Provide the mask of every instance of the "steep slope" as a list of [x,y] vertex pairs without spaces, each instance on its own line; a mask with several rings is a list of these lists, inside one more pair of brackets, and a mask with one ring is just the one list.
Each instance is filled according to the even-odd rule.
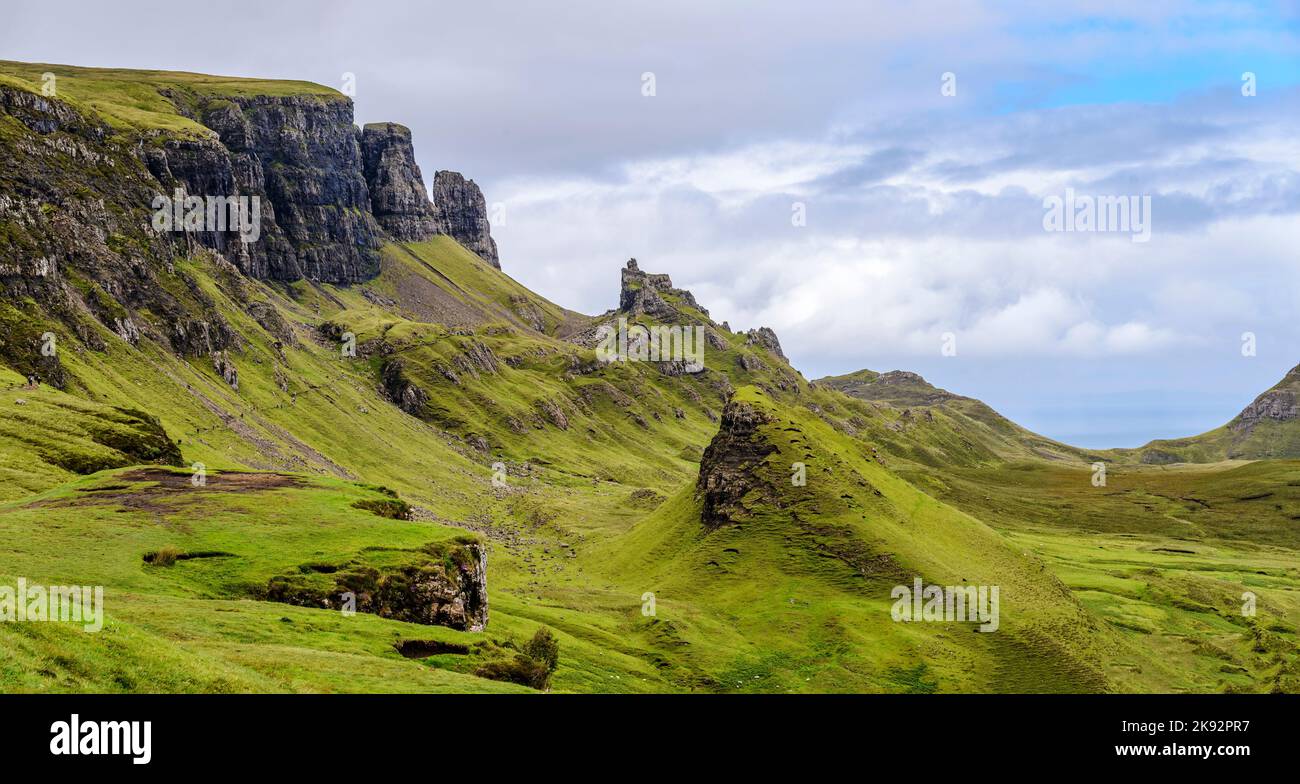
[[[1107,689],[1101,662],[1113,655],[1114,640],[1037,561],[1014,548],[982,523],[921,493],[878,463],[865,444],[840,434],[809,411],[790,406],[754,387],[743,387],[729,401],[718,433],[705,453],[698,480],[601,552],[603,578],[654,593],[658,613],[639,624],[641,634],[698,685],[760,691],[813,689],[839,691],[1086,691]],[[957,621],[899,622],[890,617],[895,586],[911,587],[916,577],[927,585],[1000,587],[1000,626],[995,633],[974,633],[976,624]],[[806,470],[806,484],[793,482],[799,464]],[[712,638],[729,642],[721,650],[707,643]]]

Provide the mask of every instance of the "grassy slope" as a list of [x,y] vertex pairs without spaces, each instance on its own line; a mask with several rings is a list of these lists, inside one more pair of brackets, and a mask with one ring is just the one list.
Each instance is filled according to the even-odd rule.
[[[1112,466],[1102,487],[1094,486],[1091,467],[1024,462],[976,469],[955,468],[938,476],[910,470],[904,472],[916,485],[1004,531],[1014,541],[1040,554],[1082,602],[1124,636],[1132,648],[1155,653],[1145,659],[1118,658],[1116,682],[1122,690],[1300,690],[1300,655],[1296,629],[1300,621],[1300,530],[1295,521],[1300,515],[1300,462],[1287,460],[1162,467]],[[1244,616],[1242,594],[1248,591],[1258,596],[1257,616]]]
[[[625,535],[606,543],[601,550],[602,577],[632,592],[654,590],[658,604],[656,619],[637,619],[643,638],[678,668],[722,688],[761,691],[859,691],[1098,690],[1106,688],[1105,675],[1095,663],[1109,654],[1112,641],[1037,560],[1015,549],[982,523],[921,493],[872,459],[863,443],[837,432],[810,412],[784,404],[752,386],[740,389],[735,396],[771,417],[759,437],[775,449],[756,470],[778,497],[759,501],[742,523],[706,532],[699,523],[699,505],[688,487]],[[929,585],[1000,585],[1002,630],[980,635],[964,623],[896,623],[890,617],[892,586],[909,583],[918,575]],[[790,463],[798,461],[807,464],[808,485],[797,488],[790,483]]]
[[159,87],[215,96],[289,95],[315,96],[322,100],[349,100],[337,91],[311,82],[224,77],[182,72],[78,67],[74,66],[17,62],[0,60],[0,82],[40,94],[47,73],[54,74],[57,97],[90,116],[97,115],[117,130],[146,130],[159,129],[183,135],[212,136],[211,130],[178,114],[173,104],[159,93]]
[[[112,338],[106,357],[89,352],[64,357],[88,398],[113,406],[146,400],[190,460],[218,469],[248,467],[335,475],[392,486],[438,519],[479,530],[489,537],[492,622],[480,639],[521,639],[542,622],[559,631],[565,656],[555,687],[582,691],[733,690],[967,690],[1264,688],[1282,678],[1284,667],[1245,655],[1254,645],[1251,629],[1223,621],[1206,648],[1196,636],[1198,618],[1179,606],[1182,574],[1175,574],[1148,611],[1169,634],[1164,666],[1143,650],[1130,605],[1101,592],[1112,566],[1089,559],[1092,530],[1050,522],[1024,530],[1042,496],[1017,497],[1019,475],[955,430],[946,411],[926,420],[815,388],[770,403],[806,436],[780,443],[782,451],[813,448],[833,468],[830,486],[819,488],[808,516],[834,534],[801,532],[792,545],[787,514],[772,509],[746,530],[702,533],[692,489],[698,452],[717,428],[701,411],[722,401],[700,380],[669,378],[637,363],[602,369],[600,381],[636,392],[636,405],[665,394],[688,411],[686,420],[645,416],[643,428],[615,403],[576,414],[566,431],[549,424],[518,435],[471,409],[475,399],[531,410],[530,400],[568,395],[557,356],[583,351],[513,322],[506,312],[459,336],[441,325],[411,322],[374,305],[357,290],[301,285],[283,292],[255,284],[255,297],[271,301],[296,328],[299,346],[277,351],[201,259],[184,265],[247,339],[233,357],[241,373],[238,393],[220,381],[207,359],[184,362],[153,348],[133,349]],[[53,656],[69,672],[102,673],[31,680],[48,662],[19,667],[6,688],[118,688],[102,671],[144,672],[180,656],[175,649],[196,634],[211,657],[154,677],[154,688],[128,674],[125,689],[380,689],[378,682],[345,680],[329,666],[334,643],[280,628],[299,614],[320,620],[349,655],[380,657],[384,670],[417,666],[393,656],[388,638],[444,633],[357,615],[353,626],[329,612],[239,601],[241,624],[227,623],[230,598],[138,594],[134,575],[118,595],[133,647],[108,654],[73,631],[35,629],[28,656]],[[374,362],[339,357],[336,346],[316,337],[314,324],[340,320],[356,322],[360,343],[382,332],[402,353],[444,350],[458,339],[483,340],[503,359],[520,353],[532,358],[460,386],[449,383],[431,390],[444,405],[465,406],[465,418],[494,443],[493,455],[478,454],[459,436],[399,411],[378,396]],[[1003,585],[1004,630],[995,635],[954,634],[942,625],[890,622],[888,588],[914,574],[933,582],[980,580]],[[486,267],[459,246],[390,248],[388,259],[421,259],[399,270],[466,291]],[[893,556],[902,571],[885,580],[866,581],[818,549],[841,538]],[[1007,531],[1027,551],[1041,552],[1092,613],[1081,613],[1037,560],[1010,548],[975,517]],[[394,689],[492,689],[498,684],[461,677],[460,681],[390,680]],[[283,647],[304,658],[291,679],[260,678]],[[1263,591],[1271,625],[1294,624],[1295,607]],[[1094,647],[1104,668],[1089,668],[1071,651],[1043,642],[1074,634],[1076,651]],[[489,464],[499,458],[512,465],[508,489],[492,489]],[[1217,550],[1238,572],[1259,561],[1230,547]],[[3,571],[53,583],[54,577],[23,561]],[[710,366],[731,369],[741,338],[709,360]],[[1149,548],[1127,556],[1135,573],[1158,561]],[[642,593],[655,591],[660,605],[654,620],[640,614]],[[142,573],[141,544],[133,543],[120,557]],[[381,294],[400,271],[389,266],[371,288]],[[866,522],[839,498],[841,489],[869,512]],[[966,465],[967,492],[952,493],[959,465]],[[466,667],[456,656],[429,660],[439,669]],[[886,495],[866,498],[855,476]],[[1085,466],[1054,468],[1086,481]],[[1280,589],[1292,579],[1284,568],[1271,577]],[[259,624],[282,625],[263,640]],[[1227,526],[1215,524],[1208,535],[1228,535]],[[681,385],[697,385],[695,403]],[[176,571],[207,568],[185,561]],[[807,461],[817,489],[817,461]],[[1051,485],[1047,497],[1069,498]],[[769,470],[788,476],[774,458]],[[1284,563],[1288,549],[1269,556]]]
[[[1036,434],[1010,421],[982,402],[950,393],[935,387],[915,376],[886,383],[881,374],[870,370],[861,370],[850,374],[821,378],[816,383],[819,387],[833,389],[857,399],[885,405],[899,412],[911,410],[910,414],[893,428],[895,432],[905,431],[904,438],[892,437],[888,434],[873,434],[873,439],[900,456],[934,465],[958,462],[998,462],[1009,459],[1040,459],[1074,461],[1090,459],[1089,453]],[[939,460],[925,459],[915,446],[934,440],[922,434],[926,425],[937,417],[942,419],[940,427],[927,429],[948,443],[935,445],[943,451]]]

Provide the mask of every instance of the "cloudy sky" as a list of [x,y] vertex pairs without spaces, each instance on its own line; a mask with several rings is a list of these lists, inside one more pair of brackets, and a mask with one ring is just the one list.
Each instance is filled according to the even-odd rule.
[[[0,59],[306,79],[337,87],[355,74],[357,122],[391,120],[411,126],[426,180],[439,168],[456,169],[480,182],[499,219],[494,227],[506,272],[560,304],[592,314],[616,305],[618,266],[634,255],[645,270],[666,272],[732,327],[773,326],[795,365],[810,378],[864,368],[916,370],[941,387],[980,398],[1035,431],[1086,447],[1135,446],[1153,438],[1189,435],[1218,426],[1300,361],[1300,13],[1297,2],[1108,2],[1044,3],[782,2],[383,2],[169,4],[43,2],[6,4]],[[1136,243],[1131,232],[1048,232],[1043,200],[1068,192],[1084,197],[1150,197],[1150,239]],[[1243,333],[1254,334],[1256,356],[1242,356]]]

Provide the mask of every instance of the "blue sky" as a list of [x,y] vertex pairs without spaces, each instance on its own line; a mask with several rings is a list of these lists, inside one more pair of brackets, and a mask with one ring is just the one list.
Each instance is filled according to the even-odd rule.
[[[981,399],[1033,430],[1086,447],[1136,446],[1150,439],[1194,434],[1221,424],[1300,361],[1300,133],[1300,10],[1295,2],[948,2],[618,2],[587,0],[537,5],[488,0],[476,3],[226,3],[221,12],[181,5],[162,18],[139,3],[40,3],[7,9],[0,58],[305,79],[336,86],[354,73],[358,122],[395,121],[411,126],[426,180],[439,168],[457,169],[481,183],[498,219],[494,228],[506,272],[564,306],[595,314],[616,304],[619,265],[634,255],[646,270],[666,272],[732,327],[773,326],[795,365],[810,378],[862,368],[916,370],[940,386]],[[1143,244],[1122,233],[1051,233],[1043,230],[1044,199],[1070,190],[1089,197],[1150,196],[1153,233]],[[1242,74],[1255,73],[1257,95],[1241,95]],[[1241,355],[1244,332],[1256,335],[1257,355]],[[956,356],[939,353],[945,332],[956,338]],[[940,92],[944,73],[955,74],[956,95]],[[794,205],[803,205],[807,225],[791,225]],[[645,73],[655,74],[655,95],[642,92]]]

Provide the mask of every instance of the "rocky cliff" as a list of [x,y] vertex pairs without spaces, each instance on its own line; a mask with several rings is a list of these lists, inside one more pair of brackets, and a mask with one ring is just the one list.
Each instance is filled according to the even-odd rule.
[[459,173],[452,171],[437,171],[433,186],[433,199],[437,216],[438,231],[452,237],[496,268],[500,269],[497,246],[491,235],[485,199],[478,185],[472,180],[467,180]]
[[718,432],[703,454],[695,491],[702,501],[702,523],[711,528],[737,522],[747,515],[747,496],[756,491],[759,497],[771,496],[770,489],[759,468],[764,459],[776,449],[759,434],[759,428],[770,420],[763,412],[743,401],[730,400],[724,408]]
[[416,162],[409,128],[393,123],[378,123],[365,126],[361,138],[362,163],[365,177],[371,196],[371,211],[384,230],[392,237],[400,241],[420,241],[439,233],[450,233],[442,229],[437,213],[426,192],[421,172]]
[[637,260],[633,257],[620,272],[620,286],[619,311],[628,315],[645,314],[667,322],[679,316],[679,312],[665,300],[665,295],[670,295],[707,316],[709,311],[700,306],[690,291],[674,288],[669,275],[660,273],[646,273],[640,269]]
[[[233,333],[199,286],[172,263],[180,253],[199,250],[198,238],[185,234],[165,236],[150,228],[151,202],[163,187],[144,164],[150,156],[165,155],[163,141],[115,134],[107,124],[63,102],[0,84],[0,158],[7,162],[0,173],[0,316],[7,338],[0,342],[0,361],[43,382],[63,385],[57,354],[41,352],[40,335],[47,330],[61,341],[71,337],[90,349],[101,350],[110,332],[133,345],[145,335],[183,355],[203,355],[228,346]],[[195,159],[218,152],[197,142],[192,148]],[[214,181],[229,176],[228,172],[215,171]]]
[[[419,241],[446,233],[500,268],[479,186],[453,172],[439,172],[435,180],[436,204],[428,199],[407,128],[387,122],[356,129],[349,98],[312,85],[286,93],[282,87],[221,92],[141,74],[133,92],[156,126],[122,126],[119,104],[72,101],[0,77],[0,157],[7,162],[0,176],[0,318],[7,338],[0,342],[0,361],[40,380],[62,386],[64,376],[57,357],[39,353],[40,336],[50,331],[97,351],[112,332],[132,345],[147,337],[187,356],[204,356],[232,347],[239,339],[198,283],[176,262],[200,253],[253,279],[289,282],[307,280],[344,285],[364,282],[378,275],[383,241]],[[254,232],[243,232],[225,202],[242,200]],[[175,203],[177,222],[159,226],[158,217]]]

